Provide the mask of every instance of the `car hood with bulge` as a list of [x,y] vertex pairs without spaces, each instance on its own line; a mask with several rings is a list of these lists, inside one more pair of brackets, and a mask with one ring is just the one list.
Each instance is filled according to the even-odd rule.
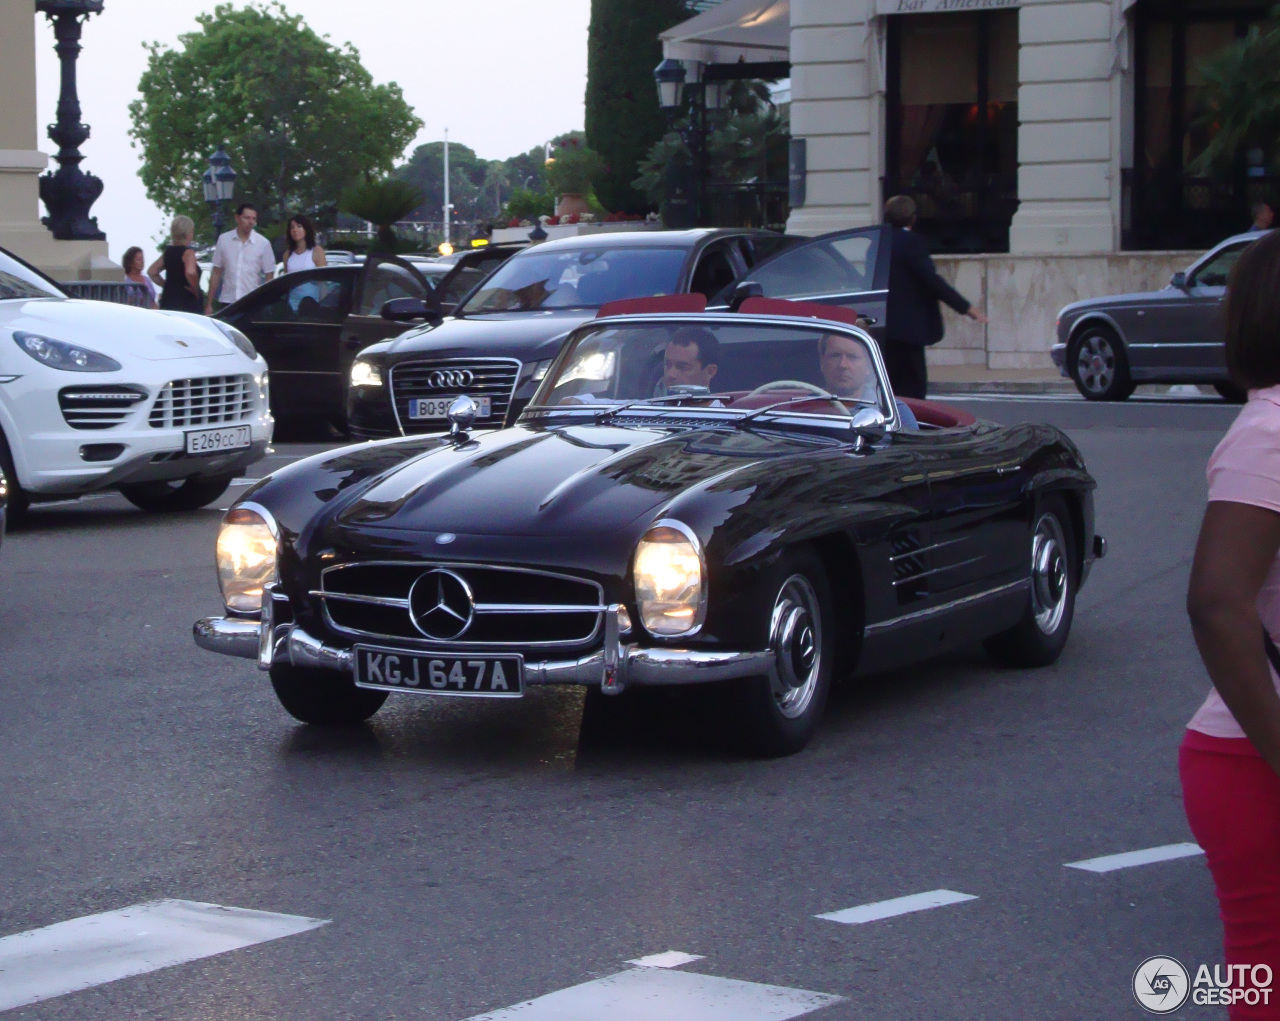
[[1059,312],[1059,318],[1075,317],[1090,311],[1111,309],[1129,306],[1147,306],[1159,302],[1167,302],[1175,292],[1172,287],[1166,287],[1158,291],[1129,293],[1086,299],[1066,305]]
[[121,361],[133,358],[155,361],[217,356],[235,357],[239,351],[217,328],[198,315],[150,310],[109,302],[75,299],[44,298],[0,303],[0,324],[9,330],[27,332],[86,347]]
[[571,330],[595,317],[595,309],[576,309],[495,313],[446,319],[437,326],[412,329],[389,342],[386,351],[392,361],[418,354],[429,354],[434,357],[482,357],[488,354],[521,357],[536,350],[541,343],[561,339]]

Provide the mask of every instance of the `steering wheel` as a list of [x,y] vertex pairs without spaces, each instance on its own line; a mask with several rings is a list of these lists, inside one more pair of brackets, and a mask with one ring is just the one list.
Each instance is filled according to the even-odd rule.
[[837,397],[820,387],[805,381],[795,380],[775,380],[757,387],[745,396],[749,397],[776,391],[789,390],[798,390],[816,397],[827,400],[839,407],[845,415],[852,415],[850,409]]

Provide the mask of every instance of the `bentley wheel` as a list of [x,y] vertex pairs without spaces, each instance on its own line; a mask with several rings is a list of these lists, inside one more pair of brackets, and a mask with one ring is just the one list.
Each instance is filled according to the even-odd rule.
[[1116,334],[1109,328],[1100,325],[1086,327],[1068,349],[1067,361],[1068,369],[1079,391],[1087,400],[1114,401],[1127,399],[1136,387],[1131,378],[1123,348]]
[[120,485],[120,492],[127,499],[142,510],[155,513],[190,511],[206,506],[224,493],[231,483],[233,476],[225,475],[208,478],[193,477],[185,480],[148,482]]
[[353,727],[364,723],[381,708],[387,697],[386,692],[357,688],[348,675],[328,670],[298,668],[285,664],[277,664],[270,669],[271,682],[281,704],[290,715],[303,723],[332,727]]
[[776,656],[774,669],[768,675],[750,679],[736,692],[741,699],[743,734],[749,751],[767,758],[792,754],[804,748],[814,734],[824,710],[830,685],[836,640],[827,609],[832,603],[823,565],[813,553],[806,551],[785,561],[778,574],[769,622],[769,646]]
[[991,656],[1004,665],[1016,667],[1037,667],[1051,664],[1058,659],[1067,641],[1073,617],[1077,575],[1074,538],[1065,505],[1059,497],[1051,497],[1038,509],[1030,543],[1030,586],[1023,618],[1010,630],[986,640],[985,647]]

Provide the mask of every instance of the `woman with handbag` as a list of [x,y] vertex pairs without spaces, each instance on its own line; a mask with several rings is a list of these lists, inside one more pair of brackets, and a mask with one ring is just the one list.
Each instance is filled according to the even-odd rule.
[[1240,993],[1228,1010],[1231,1020],[1280,1019],[1280,654],[1273,640],[1280,630],[1280,230],[1254,243],[1242,254],[1229,282],[1226,315],[1226,361],[1232,379],[1249,391],[1248,402],[1214,452],[1208,466],[1209,500],[1195,552],[1187,603],[1197,646],[1215,688],[1188,725],[1180,752],[1180,771],[1188,820],[1213,876],[1224,928],[1225,961],[1232,969],[1232,988]]

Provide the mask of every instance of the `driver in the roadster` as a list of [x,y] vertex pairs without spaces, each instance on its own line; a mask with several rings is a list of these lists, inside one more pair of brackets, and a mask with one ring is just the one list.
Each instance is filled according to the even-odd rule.
[[[879,403],[879,388],[870,352],[862,343],[848,336],[836,334],[825,334],[819,340],[819,366],[826,388],[838,397],[853,399],[874,405]],[[895,401],[903,428],[914,430],[919,427],[913,411],[901,401]]]

